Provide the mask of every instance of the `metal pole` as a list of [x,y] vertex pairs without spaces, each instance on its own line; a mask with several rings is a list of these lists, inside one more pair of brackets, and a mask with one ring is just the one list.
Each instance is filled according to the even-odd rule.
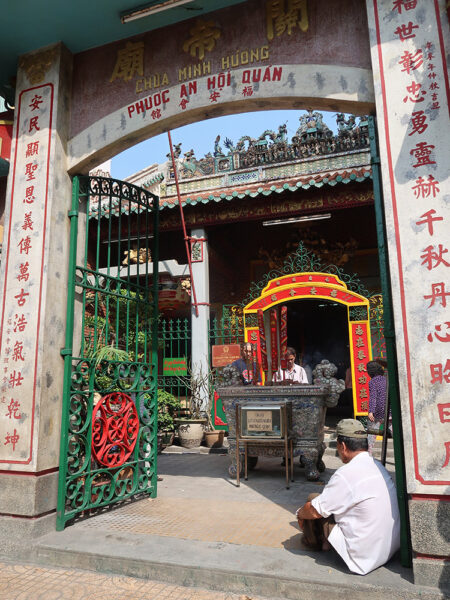
[[380,165],[377,142],[375,117],[369,116],[368,120],[375,209],[381,284],[383,301],[384,332],[389,378],[389,395],[391,402],[396,485],[401,523],[401,546],[400,550],[402,566],[411,567],[412,561],[409,531],[409,523],[408,502],[406,488],[406,479],[401,416],[399,397],[397,362],[392,306],[388,257],[384,219],[384,210],[382,196]]
[[75,279],[77,248],[78,226],[79,178],[75,177],[73,181],[72,192],[72,202],[71,209],[68,213],[70,221],[70,244],[68,278],[67,309],[65,339],[65,346],[60,352],[64,359],[64,385],[62,407],[59,472],[56,529],[58,532],[65,528],[65,510],[67,467],[67,445],[69,422],[70,385],[71,381],[73,341],[75,290]]
[[240,485],[240,464],[239,441],[240,432],[239,411],[239,405],[236,405],[236,417],[235,421],[236,425],[236,467],[237,471],[236,472],[236,484],[238,488]]
[[386,461],[387,450],[388,432],[389,419],[390,409],[389,384],[389,375],[387,371],[385,375],[386,379],[386,398],[384,418],[383,425],[383,434],[381,456],[381,462],[385,467]]
[[179,204],[180,214],[188,262],[190,275],[192,292],[193,300],[193,304],[195,311],[195,316],[198,317],[199,315],[198,306],[192,269],[191,257],[189,245],[190,238],[187,234],[186,229],[179,185],[177,171],[173,149],[170,130],[168,132],[168,136],[171,156],[174,173],[174,176],[177,194]]
[[[158,408],[158,311],[159,259],[159,197],[153,198],[153,236],[152,253],[153,269],[152,292],[151,342],[151,363],[153,388],[152,411],[157,420]],[[157,437],[156,432],[153,439],[152,456],[154,459],[154,469],[152,475],[151,493],[150,497],[157,497],[157,463],[158,459],[157,452]],[[157,421],[155,421],[155,427],[157,430]]]

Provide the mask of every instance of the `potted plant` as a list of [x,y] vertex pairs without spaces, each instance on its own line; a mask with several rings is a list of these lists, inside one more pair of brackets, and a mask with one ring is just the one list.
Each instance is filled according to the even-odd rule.
[[174,417],[181,407],[180,400],[168,391],[162,389],[158,389],[158,429],[157,433],[158,441],[158,451],[160,452],[163,448],[172,444],[175,433]]
[[206,411],[206,421],[204,435],[205,445],[209,448],[219,448],[223,446],[224,432],[223,430],[215,430],[212,418],[212,413],[215,391],[214,386],[215,378],[214,371],[210,370],[209,372],[208,399],[208,403]]
[[178,381],[188,390],[187,408],[189,413],[185,417],[175,419],[175,423],[178,427],[178,434],[181,446],[186,448],[199,447],[203,439],[204,429],[207,422],[206,412],[209,394],[210,372],[205,373],[201,370],[198,372],[189,367],[187,377],[177,376]]

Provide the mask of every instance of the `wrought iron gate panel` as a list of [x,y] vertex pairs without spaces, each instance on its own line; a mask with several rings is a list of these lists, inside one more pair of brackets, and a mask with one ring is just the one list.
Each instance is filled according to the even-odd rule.
[[[157,453],[157,411],[158,229],[159,201],[156,196],[129,183],[101,177],[74,177],[72,198],[69,279],[67,309],[66,342],[62,353],[65,363],[57,518],[57,529],[61,530],[77,514],[113,504],[139,494],[156,495],[157,483],[156,461]],[[85,243],[81,249],[78,239],[78,225],[85,227]]]
[[210,321],[209,333],[210,356],[212,345],[233,344],[244,342],[244,320],[242,307],[235,305],[224,305],[222,309],[222,315],[221,319],[215,318]]
[[160,320],[158,330],[158,338],[160,359],[159,364],[159,371],[158,386],[159,388],[172,394],[179,399],[184,400],[188,397],[189,391],[180,378],[169,375],[164,375],[164,369],[165,359],[170,358],[185,358],[188,365],[191,361],[191,342],[192,338],[191,323],[190,319],[185,318],[179,319],[168,318]]

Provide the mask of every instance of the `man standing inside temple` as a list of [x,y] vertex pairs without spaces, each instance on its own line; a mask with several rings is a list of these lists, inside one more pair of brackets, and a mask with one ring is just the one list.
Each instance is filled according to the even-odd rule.
[[254,354],[254,348],[250,342],[241,343],[241,357],[233,362],[230,366],[234,367],[239,374],[242,385],[261,385],[261,376],[260,367],[256,359],[256,354]]
[[306,546],[318,550],[330,550],[332,545],[353,573],[363,575],[386,563],[398,549],[400,545],[400,521],[397,497],[395,487],[389,474],[385,468],[368,454],[368,446],[367,433],[360,421],[353,419],[342,419],[337,426],[337,452],[344,465],[335,472],[321,494],[310,494],[305,505],[298,509],[296,514],[300,528],[304,533],[303,541]]
[[296,383],[309,383],[306,372],[301,366],[295,363],[296,353],[295,349],[291,347],[287,347],[285,356],[286,362],[286,369],[279,368],[277,372],[273,376],[273,382],[281,382],[285,381],[287,384]]

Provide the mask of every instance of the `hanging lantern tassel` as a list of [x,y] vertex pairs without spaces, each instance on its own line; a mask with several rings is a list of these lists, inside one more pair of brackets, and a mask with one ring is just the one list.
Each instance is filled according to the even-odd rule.
[[281,353],[280,359],[282,371],[287,368],[286,356],[287,346],[287,309],[286,305],[281,307],[280,324],[280,355]]
[[266,338],[265,334],[264,319],[263,311],[259,308],[258,313],[259,339],[260,341],[261,363],[262,368],[266,375],[267,376],[268,367]]
[[278,347],[277,314],[277,310],[273,308],[270,312],[270,321],[271,343],[271,349],[272,369],[272,373],[274,373],[278,370],[279,366],[278,361]]

